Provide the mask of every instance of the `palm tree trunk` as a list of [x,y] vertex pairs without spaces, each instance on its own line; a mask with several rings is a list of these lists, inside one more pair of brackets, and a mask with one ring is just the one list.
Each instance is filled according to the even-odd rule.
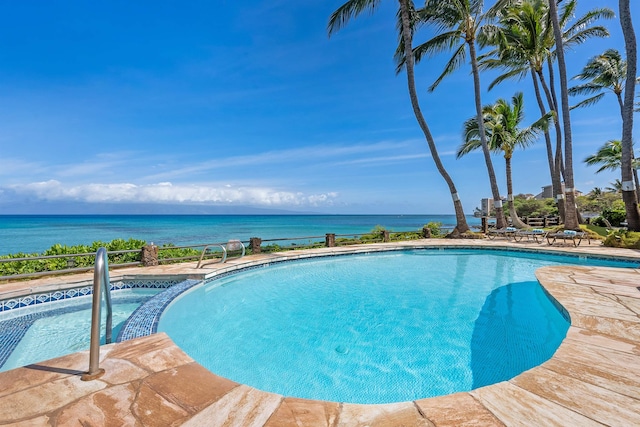
[[640,231],[640,212],[638,206],[638,199],[633,187],[632,174],[633,142],[632,143],[634,97],[635,93],[637,58],[636,38],[632,23],[629,0],[619,0],[619,9],[620,21],[624,37],[625,43],[627,62],[627,72],[625,86],[625,96],[623,110],[622,149],[621,169],[622,189],[622,195],[625,206],[628,229],[634,231]]
[[624,102],[622,98],[621,93],[615,92],[619,104],[621,115],[624,121],[624,113],[625,115],[624,108]]
[[421,111],[415,85],[414,60],[412,46],[412,32],[410,24],[409,7],[408,2],[411,0],[398,0],[400,9],[402,26],[402,35],[404,42],[405,65],[406,69],[409,95],[416,119],[422,130],[428,143],[431,155],[438,170],[448,186],[453,200],[456,218],[456,226],[451,234],[454,238],[469,230],[463,208],[453,181],[442,164],[433,137]]
[[[637,171],[632,164],[632,172],[635,185],[636,197],[640,202],[640,184]],[[622,121],[624,121],[625,117],[624,102],[621,93],[616,92],[616,94],[620,108]],[[631,154],[631,161],[633,162],[635,156],[633,150],[633,146],[632,145]]]
[[479,130],[479,135],[489,177],[496,215],[496,228],[503,228],[507,225],[502,204],[500,193],[497,182],[486,137],[481,102],[481,93],[480,82],[475,43],[472,39],[468,42],[474,83],[476,114]]
[[565,205],[564,194],[562,186],[562,173],[563,169],[562,154],[562,130],[560,124],[560,117],[553,92],[546,83],[543,72],[540,68],[537,73],[541,85],[543,89],[550,109],[554,114],[554,120],[553,120],[556,138],[556,147],[554,159],[554,175],[552,179],[553,196],[558,206],[559,213],[563,222],[565,217]]
[[[549,168],[551,180],[553,181],[554,171],[554,163],[553,148],[551,142],[550,135],[548,129],[545,129],[544,133],[547,152],[547,157]],[[547,114],[540,92],[539,84],[536,77],[535,70],[531,66],[530,71],[534,87],[534,91],[541,115],[541,117]]]
[[565,229],[575,230],[579,229],[579,223],[575,198],[575,194],[573,170],[572,137],[570,118],[570,112],[568,98],[568,86],[566,72],[566,65],[564,55],[564,50],[561,30],[559,26],[556,0],[549,0],[549,11],[551,18],[556,46],[556,51],[561,87],[561,99],[564,134],[564,159],[565,197],[566,201],[565,208]]
[[640,202],[640,183],[638,175],[637,169],[636,169],[632,167],[632,170],[635,184],[636,190],[636,196],[639,202]]
[[[561,162],[561,158],[554,158],[553,149],[551,143],[549,131],[545,130],[544,134],[547,148],[547,154],[551,178],[552,190],[552,195],[557,204],[558,212],[561,222],[564,222],[564,197],[557,197],[563,194],[560,173],[556,164],[557,161]],[[533,81],[536,98],[542,117],[547,113],[540,91],[540,89],[536,75],[535,69],[532,66],[531,71],[531,76]],[[557,145],[561,143],[561,136],[558,144],[559,126],[556,124]],[[554,124],[557,120],[557,117],[554,117]],[[557,146],[556,150],[560,151],[560,147]],[[544,91],[548,93],[548,88]],[[540,83],[544,83],[543,79]],[[553,110],[553,106],[549,108]]]
[[513,226],[520,228],[525,228],[528,226],[521,221],[517,214],[513,200],[512,175],[511,160],[511,156],[505,155],[506,180],[507,184],[507,194],[508,192],[507,200],[509,211],[512,221]]

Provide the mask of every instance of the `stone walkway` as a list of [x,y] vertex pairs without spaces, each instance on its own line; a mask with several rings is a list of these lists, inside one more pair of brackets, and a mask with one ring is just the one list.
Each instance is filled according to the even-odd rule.
[[[536,275],[544,287],[571,315],[571,325],[566,338],[550,360],[510,380],[464,393],[400,403],[376,405],[361,405],[290,398],[257,390],[215,375],[196,363],[162,333],[101,347],[101,366],[107,373],[96,381],[80,381],[80,374],[88,368],[88,352],[83,352],[0,373],[0,425],[33,426],[61,426],[72,425],[95,426],[327,426],[543,426],[640,425],[640,269],[581,267],[547,267],[537,271]],[[471,246],[547,249],[640,259],[640,251],[607,249],[594,245],[576,248],[552,247],[504,242],[423,240],[423,241],[322,249],[249,257],[196,271],[191,263],[154,268],[117,270],[112,277],[177,275],[196,278],[209,277],[223,271],[277,259],[305,257],[331,253],[396,249],[428,245]],[[1,285],[0,298],[46,287],[65,287],[59,282],[78,283],[88,279],[89,275]]]

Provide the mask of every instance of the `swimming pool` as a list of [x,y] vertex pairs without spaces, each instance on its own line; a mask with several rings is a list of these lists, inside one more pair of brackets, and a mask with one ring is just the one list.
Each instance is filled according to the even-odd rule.
[[469,390],[508,379],[550,358],[566,334],[570,320],[547,296],[532,273],[541,266],[571,264],[633,267],[637,264],[510,251],[449,249],[445,250],[418,250],[330,257],[282,263],[229,276],[195,287],[172,302],[159,320],[158,330],[165,332],[195,360],[217,374],[263,390],[296,397],[355,403],[387,403],[411,400]]

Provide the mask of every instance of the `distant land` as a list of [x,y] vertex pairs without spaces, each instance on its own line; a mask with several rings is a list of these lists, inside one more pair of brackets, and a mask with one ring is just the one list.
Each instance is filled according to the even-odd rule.
[[305,211],[297,211],[246,206],[230,206],[187,204],[183,205],[170,204],[139,203],[96,203],[74,202],[13,202],[9,203],[0,201],[0,215],[301,215],[318,214],[317,212]]

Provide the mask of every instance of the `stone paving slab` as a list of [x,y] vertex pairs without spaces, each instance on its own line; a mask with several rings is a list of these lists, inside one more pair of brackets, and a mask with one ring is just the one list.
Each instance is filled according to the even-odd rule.
[[[640,270],[564,266],[543,268],[536,272],[538,279],[551,295],[568,310],[572,323],[566,338],[550,360],[510,380],[464,393],[383,405],[360,405],[299,399],[261,391],[215,375],[196,363],[162,333],[101,347],[101,365],[107,373],[94,381],[82,382],[79,375],[88,368],[88,351],[0,373],[0,425],[27,426],[56,426],[77,425],[100,426],[312,426],[543,426],[640,425],[640,288]],[[275,254],[197,273],[207,275],[260,262],[348,252],[414,247],[426,244],[422,242],[341,248],[325,248],[302,252]],[[427,242],[431,245],[503,247],[507,243],[465,241]],[[181,268],[151,270],[151,274],[195,274],[193,266],[184,264]],[[581,247],[575,251],[597,254],[595,247]],[[640,257],[640,253],[613,251],[627,257]],[[22,289],[37,288],[32,284],[22,284]],[[510,247],[524,246],[511,243]]]

